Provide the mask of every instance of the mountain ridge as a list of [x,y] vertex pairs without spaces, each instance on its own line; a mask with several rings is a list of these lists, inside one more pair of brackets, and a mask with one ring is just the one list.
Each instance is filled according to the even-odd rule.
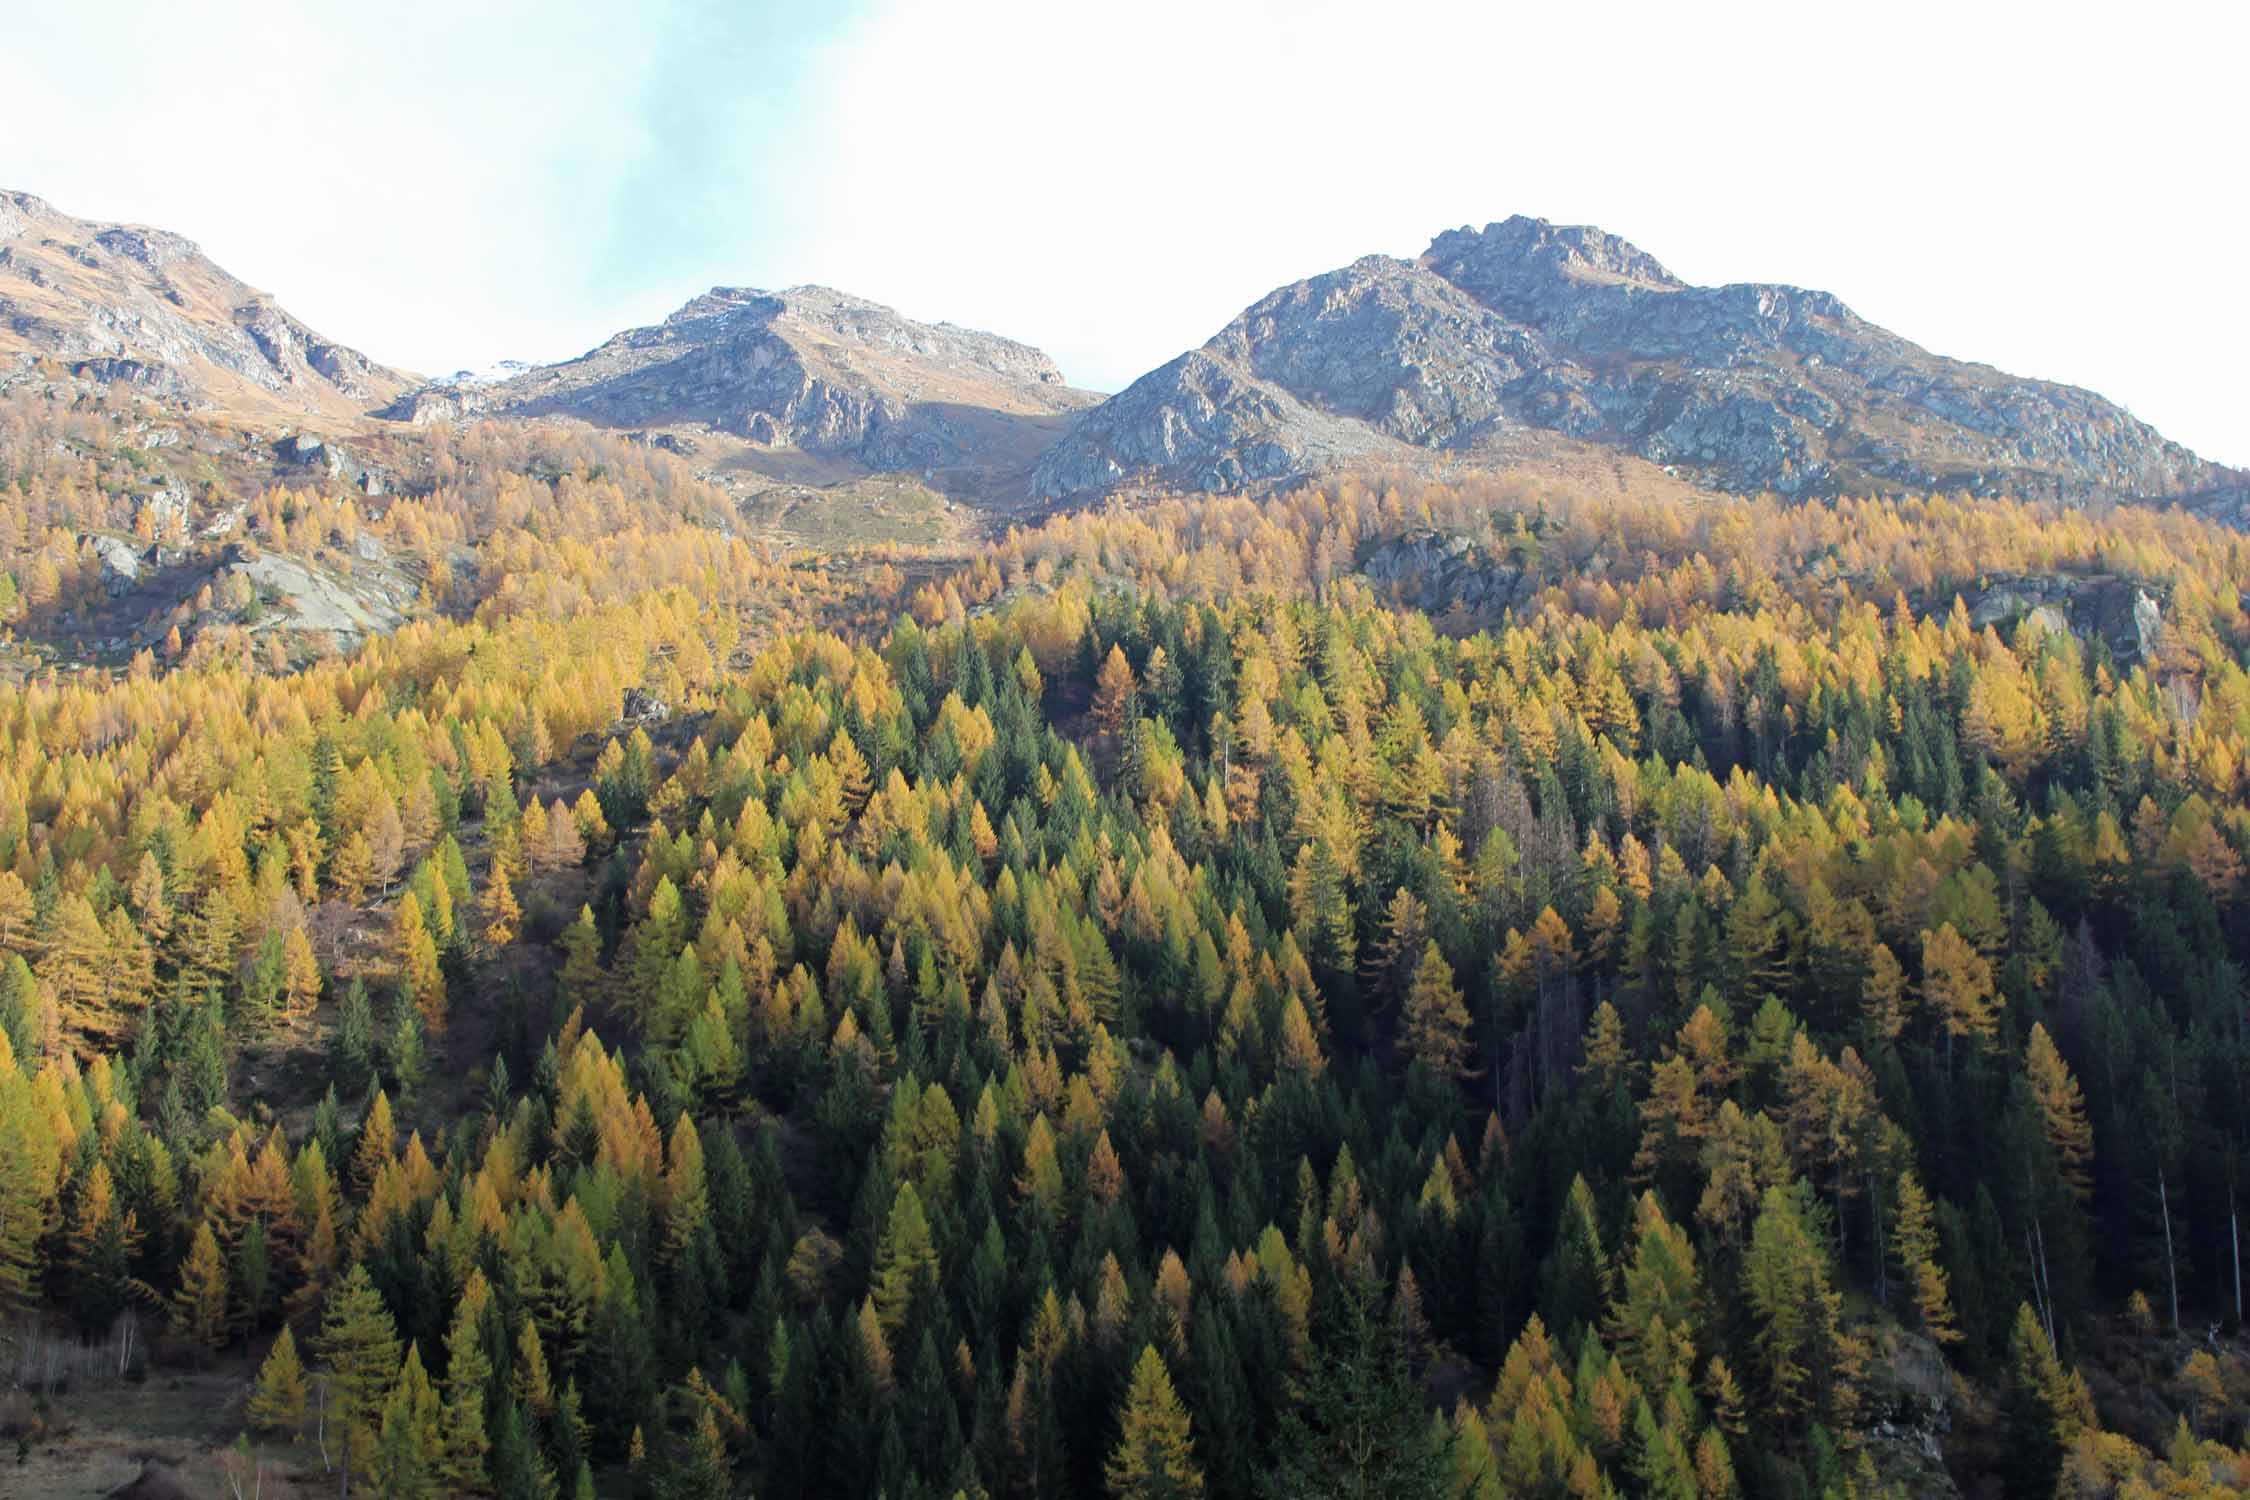
[[306,417],[348,422],[414,383],[414,378],[312,330],[265,293],[231,275],[184,235],[143,225],[77,219],[28,192],[0,190],[0,360],[23,366],[52,358],[86,379],[120,379],[184,404],[283,420]]
[[[1366,426],[1407,447],[1465,454],[1535,430],[1599,443],[1731,492],[1813,496],[1862,490],[1941,489],[2076,500],[2190,498],[2241,484],[2241,474],[2205,461],[2098,394],[1937,355],[1856,315],[1834,294],[1768,282],[1693,287],[1630,242],[1595,228],[1523,217],[1441,232],[1414,261],[1378,255],[1275,289],[1215,334],[1198,351],[1227,374],[1180,386],[1178,361],[1159,367],[1080,419],[1034,471],[1033,492],[1060,501],[1132,484],[1240,489],[1253,468],[1228,459],[1246,446],[1266,456],[1255,468],[1277,474],[1316,471],[1337,434],[1276,419],[1275,387],[1305,407]],[[1232,407],[1210,401],[1213,385],[1226,385]]]
[[1069,387],[1051,358],[1027,344],[956,325],[912,320],[883,304],[816,284],[777,290],[715,285],[654,324],[622,331],[580,356],[475,386],[435,384],[407,393],[379,414],[412,423],[480,415],[568,416],[623,429],[693,425],[732,435],[762,449],[796,450],[855,463],[871,471],[933,471],[966,466],[998,485],[1009,467],[1020,469],[1060,431],[1056,419],[1100,398]]
[[0,192],[0,361],[59,360],[85,379],[121,379],[180,403],[314,425],[562,417],[635,433],[687,453],[718,436],[707,467],[815,489],[888,474],[984,506],[1079,504],[1121,491],[1259,491],[1353,468],[1568,467],[1589,458],[1710,491],[1808,497],[1853,493],[1963,492],[2089,503],[2180,500],[2234,516],[2250,510],[2250,474],[2206,461],[2095,392],[1942,356],[1860,317],[1835,294],[1773,282],[1692,286],[1639,246],[1598,228],[1523,216],[1441,231],[1415,258],[1375,255],[1273,288],[1207,339],[1107,397],[1073,388],[1048,354],[1001,334],[909,318],[882,303],[814,283],[774,290],[716,284],[653,324],[623,330],[572,359],[419,379],[323,337],[168,230],[73,219],[28,193]]

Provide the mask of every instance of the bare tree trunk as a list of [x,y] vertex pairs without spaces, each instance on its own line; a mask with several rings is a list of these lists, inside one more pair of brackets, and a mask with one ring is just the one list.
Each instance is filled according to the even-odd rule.
[[1880,1191],[1870,1172],[1867,1176],[1864,1187],[1870,1206],[1871,1251],[1874,1263],[1873,1269],[1876,1298],[1879,1306],[1888,1307],[1887,1256],[1883,1239]]
[[2032,1228],[2026,1225],[2025,1234],[2027,1263],[2032,1282],[2033,1306],[2042,1326],[2047,1329],[2051,1343],[2053,1322],[2041,1276],[2041,1259],[2037,1252]]
[[2042,1327],[2047,1328],[2047,1343],[2054,1344],[2054,1284],[2047,1279],[2047,1229],[2035,1219],[2023,1232],[2023,1252],[2032,1264],[2032,1301]]
[[1504,1118],[1503,1080],[1501,1066],[1500,1011],[1496,1001],[1487,1008],[1491,1024],[1487,1027],[1491,1037],[1491,1060],[1487,1071],[1491,1082],[1492,1096],[1492,1111],[1495,1116]]
[[2163,1170],[2160,1164],[2159,1173],[2160,1200],[2165,1236],[2170,1297],[2171,1323],[2176,1335],[2180,1328],[2177,1283],[2176,1264],[2168,1205],[2168,1188]]
[[328,1384],[324,1377],[316,1381],[318,1399],[316,1422],[316,1440],[325,1472],[332,1467],[325,1441],[325,1424],[326,1400]]
[[2229,1195],[2230,1236],[2234,1287],[2238,1327],[2243,1323],[2243,1305],[2239,1237],[2239,1220],[2234,1188],[2230,1181]]
[[2043,1224],[2037,1224],[2036,1231],[2039,1275],[2043,1290],[2043,1301],[2046,1312],[2047,1333],[2050,1345],[2056,1345],[2055,1315],[2051,1279],[2044,1247]]

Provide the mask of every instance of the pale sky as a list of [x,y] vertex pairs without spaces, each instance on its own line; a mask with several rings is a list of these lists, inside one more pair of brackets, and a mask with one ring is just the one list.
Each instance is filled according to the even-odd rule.
[[1042,346],[1077,384],[1111,390],[1203,340],[1268,289],[1373,252],[1414,256],[1438,230],[1526,213],[1618,232],[1693,282],[1773,280],[1835,291],[1859,313],[1939,352],[2094,388],[2211,458],[2250,465],[2245,78],[2250,7],[2239,3],[1687,3],[1229,3],[1225,0],[859,0],[786,6],[712,0],[360,0],[75,0],[3,8],[0,185],[37,192],[68,213],[175,228],[327,335],[421,372],[570,356],[715,284],[775,287],[814,281]]

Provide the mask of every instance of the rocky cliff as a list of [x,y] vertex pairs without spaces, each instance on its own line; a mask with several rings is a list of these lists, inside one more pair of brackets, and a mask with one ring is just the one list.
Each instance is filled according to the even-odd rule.
[[1518,217],[1482,229],[1446,231],[1414,262],[1379,256],[1269,293],[1194,353],[1153,372],[1078,420],[1035,469],[1034,491],[1060,500],[1138,482],[1178,488],[1234,488],[1311,473],[1360,456],[1434,450],[1475,458],[1547,433],[1632,454],[1716,489],[1801,495],[1937,489],[2079,500],[2197,498],[2239,491],[2243,476],[2207,463],[2095,394],[1937,356],[1860,318],[1831,294],[1778,285],[1688,286],[1645,252],[1601,230]]
[[28,193],[0,191],[0,370],[48,359],[85,378],[127,381],[182,404],[256,416],[315,415],[344,420],[397,395],[412,379],[313,331],[258,291],[217,266],[192,242],[168,231],[74,219]]
[[1100,398],[1070,388],[1051,359],[1028,345],[952,325],[919,323],[886,307],[821,286],[774,291],[720,287],[692,300],[658,325],[624,331],[581,357],[492,381],[446,382],[411,392],[382,414],[416,422],[483,414],[567,415],[605,426],[640,429],[693,424],[733,434],[767,448],[796,449],[882,471],[935,471],[965,464],[985,469],[1023,466],[1059,433],[1062,417]]

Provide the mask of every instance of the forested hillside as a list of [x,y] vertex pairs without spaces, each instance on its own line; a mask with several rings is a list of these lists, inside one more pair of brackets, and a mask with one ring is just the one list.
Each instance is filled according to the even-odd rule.
[[[370,528],[419,584],[404,625],[345,649],[262,645],[252,622],[211,618],[131,661],[64,672],[32,652],[0,695],[0,1261],[19,1465],[52,1464],[133,1389],[195,1393],[200,1492],[503,1495],[1694,1497],[2229,1494],[2250,1485],[2236,1206],[2245,1114],[2250,538],[2170,513],[2083,514],[2002,501],[1591,503],[1487,480],[1388,491],[1366,484],[1060,517],[967,558],[897,552],[783,562],[723,532],[723,500],[660,454],[571,428],[400,435],[380,521],[332,482],[243,494],[258,546],[333,564]],[[70,619],[89,535],[135,524],[103,405],[11,407],[1,506],[20,638]],[[1431,616],[1373,558],[1452,537],[1491,585]],[[2129,598],[2130,632],[2077,626],[2102,590]]]

